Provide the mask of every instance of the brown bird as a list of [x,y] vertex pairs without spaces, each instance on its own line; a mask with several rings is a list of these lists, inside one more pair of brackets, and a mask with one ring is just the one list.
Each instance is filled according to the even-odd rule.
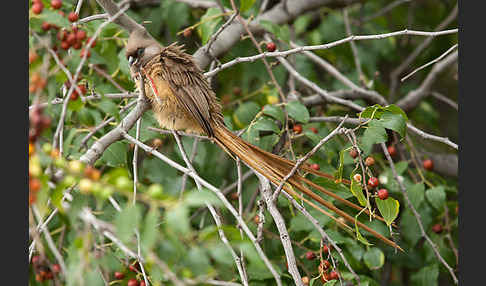
[[[130,34],[126,48],[126,54],[134,80],[141,91],[140,72],[144,79],[144,90],[151,103],[156,119],[161,127],[171,130],[183,130],[194,133],[205,134],[210,138],[232,157],[237,156],[250,167],[264,176],[274,184],[279,185],[285,176],[290,173],[294,166],[294,162],[263,150],[243,140],[234,134],[225,126],[219,102],[200,68],[195,63],[191,55],[185,53],[182,47],[174,43],[165,47],[156,42],[145,30],[136,30]],[[351,216],[309,189],[306,184],[357,210],[362,211],[362,207],[344,199],[296,173],[284,184],[283,189],[287,192],[305,201],[321,212],[329,216],[343,227],[352,230],[348,225],[342,222],[299,193],[294,190],[297,189],[322,205],[331,210],[352,224],[356,222],[359,227],[369,232],[387,244],[402,250],[398,245],[355,219]],[[322,177],[334,179],[331,175],[311,169],[309,165],[305,163],[301,165],[300,170]],[[383,221],[382,217],[374,216]]]

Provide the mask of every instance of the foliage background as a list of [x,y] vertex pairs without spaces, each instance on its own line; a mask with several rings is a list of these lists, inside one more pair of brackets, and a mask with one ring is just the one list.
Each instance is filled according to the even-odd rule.
[[[273,277],[265,267],[249,239],[241,237],[236,222],[219,200],[208,192],[199,193],[190,178],[180,199],[183,174],[139,148],[138,167],[139,193],[136,206],[132,206],[133,146],[125,139],[112,144],[94,166],[101,171],[101,179],[91,181],[95,186],[87,192],[79,191],[79,185],[71,190],[72,199],[68,207],[61,202],[63,191],[88,176],[67,161],[78,160],[87,149],[80,144],[86,134],[109,117],[115,117],[114,121],[96,132],[87,142],[88,147],[113,128],[126,114],[118,111],[133,99],[103,98],[84,102],[79,98],[69,103],[64,122],[62,160],[51,155],[52,139],[61,115],[62,104],[48,104],[43,111],[53,122],[33,144],[29,172],[39,166],[41,171],[32,175],[42,183],[30,208],[30,243],[36,236],[35,226],[40,223],[32,208],[45,220],[55,208],[60,208],[46,228],[65,262],[67,273],[55,277],[55,285],[103,285],[104,281],[113,281],[113,271],[123,271],[127,277],[113,285],[122,285],[135,274],[126,270],[132,259],[80,217],[84,207],[89,207],[98,219],[112,224],[115,235],[132,250],[138,249],[133,229],[139,229],[141,253],[146,259],[145,268],[153,285],[171,285],[166,273],[151,256],[155,255],[165,262],[178,277],[207,284],[209,279],[240,282],[234,261],[218,236],[217,229],[209,213],[200,209],[208,199],[216,206],[224,224],[224,231],[234,249],[243,249],[250,285],[274,285]],[[357,115],[354,110],[335,104],[323,103],[312,106],[299,105],[289,124],[303,126],[302,135],[291,132],[293,153],[279,143],[285,133],[281,124],[261,112],[262,107],[271,105],[280,110],[278,94],[262,62],[239,63],[218,73],[211,83],[222,103],[226,122],[232,130],[247,129],[242,138],[270,151],[275,150],[286,157],[303,156],[322,138],[335,128],[335,123],[309,122],[307,117]],[[361,279],[361,285],[453,285],[451,277],[421,235],[415,218],[406,204],[379,145],[364,151],[377,160],[372,171],[400,204],[395,238],[405,252],[399,253],[362,232],[374,246],[366,246],[338,227],[335,222],[313,210],[309,210],[329,235],[342,249],[351,266]],[[301,45],[316,45],[346,38],[343,9],[348,9],[354,35],[378,34],[407,29],[433,31],[454,9],[457,1],[406,1],[380,16],[364,22],[358,22],[386,7],[391,1],[353,1],[349,6],[336,1],[299,16],[292,22],[278,26],[264,25],[273,35],[279,51],[289,49],[286,39],[291,39]],[[457,243],[457,173],[428,171],[414,161],[410,154],[417,156],[418,161],[439,156],[456,156],[458,151],[438,142],[423,139],[408,132],[409,142],[388,129],[387,144],[397,146],[400,156],[394,156],[394,161],[428,234],[448,264],[457,270],[457,258],[454,253]],[[141,1],[126,13],[138,22],[149,21],[144,27],[165,46],[176,41],[183,44],[191,55],[224,23],[219,8],[194,8],[178,1]],[[416,36],[400,36],[377,40],[356,42],[358,60],[361,64],[367,85],[391,102],[395,102],[420,85],[432,68],[426,68],[399,85],[395,94],[390,96],[390,74],[427,38]],[[134,91],[134,83],[130,78],[124,48],[128,33],[111,22],[102,31],[80,75],[90,94],[119,94],[121,89],[93,69],[93,64],[103,71],[126,91]],[[47,81],[45,87],[29,94],[30,104],[37,100],[49,102],[62,97],[62,86],[68,79],[38,39],[48,37],[50,47],[56,46],[56,31],[43,32],[41,25],[45,21],[69,28],[69,22],[50,9],[49,1],[44,1],[45,7],[41,15],[29,14],[29,48],[39,56],[29,66],[30,80],[37,73]],[[319,252],[321,237],[310,222],[292,208],[286,199],[280,198],[277,205],[286,221],[302,276],[317,277],[319,261],[304,259],[307,251]],[[407,112],[408,120],[423,131],[458,141],[457,111],[435,97],[429,96]],[[193,163],[200,176],[215,186],[224,188],[238,179],[235,163],[211,142],[200,141]],[[328,142],[309,162],[319,164],[321,170],[334,174],[342,161],[344,168],[344,177],[348,179],[355,165],[347,151],[340,162],[339,152],[351,146],[344,136],[337,136]],[[140,140],[182,165],[184,161],[171,135],[162,135],[146,128],[157,126],[150,110],[142,116]],[[286,270],[285,255],[271,216],[266,211],[262,247],[281,276],[285,285],[292,285],[292,279]],[[345,86],[301,53],[288,58],[301,75],[328,91],[343,90]],[[313,52],[325,59],[356,84],[361,84],[350,43]],[[409,67],[408,72],[438,57],[458,41],[457,34],[435,37]],[[258,191],[259,181],[251,175],[243,184],[244,219],[255,234],[257,229],[254,218],[257,213],[254,193]],[[455,102],[457,98],[457,66],[453,65],[442,72],[430,88]],[[259,53],[247,36],[218,59],[223,63],[238,57],[252,56]],[[58,261],[43,235],[33,251],[51,266]],[[79,50],[57,51],[69,71],[74,73],[80,62]],[[281,65],[274,65],[272,69],[279,84],[287,94],[290,90],[288,71]],[[95,1],[85,1],[80,11],[80,18],[105,12]],[[333,252],[343,284],[355,282],[339,256]],[[245,18],[258,15],[262,1],[240,1],[251,6],[241,14]],[[384,235],[391,237],[386,225],[362,216],[362,220]],[[104,20],[86,22],[80,26],[91,36]],[[315,94],[307,87],[296,82],[296,92],[304,98]],[[47,171],[52,164],[65,173],[60,180]],[[348,189],[330,184],[341,195],[355,201]],[[67,14],[75,8],[77,1],[63,1],[63,10]],[[36,267],[31,263],[30,284],[38,285]],[[194,138],[183,137],[184,148],[191,154]],[[436,223],[444,225],[444,232],[437,234],[431,230]],[[123,210],[118,213],[109,200],[111,195]],[[355,103],[366,107],[374,104],[361,99],[353,99]],[[190,35],[179,33],[193,25],[197,25]],[[367,140],[378,144],[377,134],[372,134]],[[238,203],[231,194],[226,195],[237,209]],[[458,27],[455,20],[442,29]],[[365,128],[361,128],[357,133],[362,140]],[[280,1],[269,1],[268,10]],[[313,285],[321,285],[320,279],[315,279]],[[313,177],[314,182],[329,183]],[[221,1],[230,10],[229,1]],[[204,23],[212,15],[220,15]],[[129,133],[135,135],[134,127]]]

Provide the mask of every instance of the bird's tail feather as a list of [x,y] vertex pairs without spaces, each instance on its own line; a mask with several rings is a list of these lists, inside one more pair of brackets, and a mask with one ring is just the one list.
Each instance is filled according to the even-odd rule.
[[[232,156],[235,155],[238,157],[250,167],[264,176],[274,184],[278,186],[281,182],[291,171],[294,167],[296,163],[261,149],[245,141],[234,134],[222,124],[218,128],[214,128],[214,134],[215,142],[219,145]],[[328,216],[342,226],[351,229],[348,225],[341,222],[331,214],[309,200],[294,190],[294,187],[320,204],[343,218],[353,224],[355,223],[361,228],[369,232],[373,235],[387,244],[400,250],[402,250],[397,244],[358,221],[350,215],[338,208],[332,203],[327,201],[304,185],[304,183],[337,200],[355,209],[365,212],[369,214],[368,210],[363,210],[363,208],[331,192],[296,173],[287,180],[288,184],[284,184],[283,189],[290,194],[299,198],[305,201],[315,209]],[[300,170],[322,177],[334,180],[334,176],[312,169],[308,164],[304,163],[300,166]],[[383,221],[383,218],[376,215],[377,218]]]

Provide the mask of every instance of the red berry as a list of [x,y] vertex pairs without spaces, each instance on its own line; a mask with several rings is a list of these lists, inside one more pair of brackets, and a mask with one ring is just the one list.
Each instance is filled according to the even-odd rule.
[[432,228],[433,231],[438,234],[442,232],[443,230],[442,225],[438,223],[439,224],[435,224]]
[[365,165],[370,166],[374,165],[375,161],[373,157],[367,157],[365,160]]
[[42,2],[37,2],[32,5],[32,12],[35,14],[40,14],[43,10],[44,6],[43,6]]
[[123,279],[125,275],[123,274],[125,273],[119,272],[114,272],[114,275],[115,279],[119,280]]
[[276,49],[276,44],[274,42],[270,42],[266,44],[266,49],[270,52],[274,52]]
[[319,171],[320,167],[318,164],[314,163],[315,164],[311,164],[310,167],[311,168],[317,171],[318,169]]
[[129,267],[128,267],[130,271],[137,273],[138,271],[137,267],[134,265],[129,265]]
[[368,181],[368,185],[369,185],[373,188],[378,186],[379,185],[379,181],[378,178],[374,177],[370,177]]
[[69,33],[66,40],[71,47],[76,41],[76,34],[72,32],[73,33]]
[[74,49],[79,50],[82,46],[82,42],[78,41],[76,41],[73,46]]
[[65,50],[68,50],[69,49],[71,45],[66,41],[62,41],[61,44],[61,48]]
[[297,124],[298,125],[294,125],[293,130],[296,134],[300,134],[302,131],[302,126]]
[[39,191],[41,187],[41,183],[39,179],[33,178],[29,180],[29,187],[30,191],[34,192]]
[[34,256],[33,255],[31,262],[33,263],[31,264],[36,264],[40,262],[40,256],[38,255]]
[[37,273],[35,277],[36,281],[41,282],[45,281],[44,280],[44,279],[41,274]]
[[54,278],[54,276],[53,272],[49,271],[47,272],[46,273],[45,278],[46,280],[50,280]]
[[354,180],[358,182],[361,182],[362,178],[363,177],[359,174],[355,174],[353,177]]
[[44,116],[41,120],[41,127],[42,129],[46,129],[46,128],[50,127],[51,123],[51,119],[48,117]]
[[349,152],[349,154],[353,159],[357,157],[358,155],[358,151],[354,148],[352,148]]
[[320,266],[323,270],[327,270],[331,265],[329,261],[327,260],[323,260],[320,265]]
[[394,156],[396,153],[396,148],[393,146],[388,146],[387,151],[388,149],[388,154],[389,152],[390,156]]
[[52,0],[51,3],[51,7],[54,9],[58,9],[62,7],[62,0]]
[[33,51],[34,52],[29,52],[29,64],[35,61],[38,57],[37,53]]
[[[96,43],[96,41],[95,39],[91,45],[91,47],[95,47]],[[91,41],[91,37],[88,37],[87,40],[87,42]]]
[[233,200],[238,200],[239,197],[237,192],[233,192],[230,194],[230,198]]
[[127,283],[127,286],[139,286],[139,282],[134,278],[130,279],[129,279]]
[[330,280],[337,280],[339,277],[338,273],[335,271],[331,271],[329,275]]
[[321,279],[322,282],[325,283],[331,280],[330,278],[330,274],[326,272],[322,274]]
[[146,286],[145,281],[141,281],[139,284],[139,286]]
[[53,264],[52,267],[52,271],[55,273],[59,273],[61,270],[61,268],[59,264]]
[[330,251],[330,247],[326,245],[323,245],[322,250],[323,253],[326,254]]
[[315,127],[311,127],[309,128],[313,133],[317,134],[318,132],[318,131]]
[[[84,49],[82,49],[80,53],[80,57],[84,57],[85,53],[86,53],[86,50]],[[91,55],[90,49],[89,51],[88,49],[86,57],[89,58]]]
[[377,196],[382,200],[386,200],[388,197],[388,191],[385,189],[381,189],[377,191]]
[[86,87],[84,84],[80,84],[82,85],[78,85],[78,87],[82,93],[82,95],[86,94],[86,90],[87,92]]
[[316,256],[314,252],[310,251],[306,252],[305,256],[307,260],[313,260]]
[[77,91],[75,90],[74,90],[71,95],[70,98],[70,100],[74,101],[78,99],[79,97],[79,95]]
[[65,17],[65,13],[61,10],[59,10],[58,13],[60,15],[63,17]]
[[48,31],[51,27],[51,24],[47,22],[43,22],[41,26],[41,27],[44,31]]
[[183,33],[183,36],[187,38],[188,37],[190,37],[192,33],[192,29],[185,29]]
[[76,33],[76,39],[80,41],[84,40],[85,38],[86,40],[86,31],[82,30],[78,30]]
[[423,161],[423,167],[427,170],[432,170],[433,168],[433,161],[431,159],[427,159]]
[[71,22],[76,22],[78,20],[79,16],[78,14],[74,12],[70,12],[68,16],[68,20]]
[[61,41],[67,40],[66,39],[68,35],[68,32],[65,30],[60,30],[57,34],[57,39]]

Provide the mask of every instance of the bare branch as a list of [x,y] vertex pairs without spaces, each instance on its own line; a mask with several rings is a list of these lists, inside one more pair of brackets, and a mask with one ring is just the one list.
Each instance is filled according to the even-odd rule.
[[295,258],[289,234],[285,225],[285,222],[281,214],[278,210],[275,203],[276,203],[272,195],[270,181],[262,175],[257,172],[254,173],[259,177],[260,183],[260,189],[261,193],[265,200],[268,210],[273,218],[280,235],[280,239],[286,256],[286,260],[288,265],[288,269],[293,279],[295,284],[299,286],[304,286],[302,279],[297,267]]
[[423,236],[433,249],[434,253],[438,259],[449,272],[453,280],[456,285],[458,284],[458,280],[453,270],[447,263],[440,254],[437,247],[426,233],[422,223],[420,215],[415,208],[409,199],[408,194],[404,185],[403,184],[402,180],[399,180],[398,175],[393,162],[386,146],[384,143],[380,143],[380,144],[389,164],[396,182],[397,182],[407,204],[407,205],[411,210],[417,222],[421,232],[422,238]]

